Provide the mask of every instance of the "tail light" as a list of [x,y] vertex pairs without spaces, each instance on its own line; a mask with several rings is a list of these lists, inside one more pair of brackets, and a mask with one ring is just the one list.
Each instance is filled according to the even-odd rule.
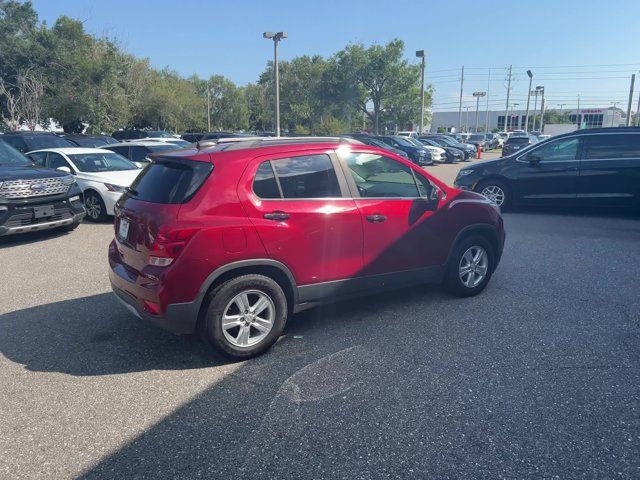
[[170,265],[180,254],[190,240],[198,230],[197,228],[179,229],[161,228],[154,241],[149,253],[148,264],[154,266],[164,267]]

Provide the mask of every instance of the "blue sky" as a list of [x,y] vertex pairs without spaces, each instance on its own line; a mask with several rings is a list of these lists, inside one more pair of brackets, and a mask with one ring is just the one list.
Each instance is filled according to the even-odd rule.
[[290,36],[281,44],[280,53],[283,59],[305,54],[330,55],[351,42],[384,43],[396,37],[405,41],[408,59],[413,62],[414,50],[425,49],[428,54],[426,80],[435,86],[434,110],[457,110],[461,65],[466,67],[464,95],[465,105],[476,105],[471,95],[474,90],[489,90],[490,108],[504,108],[506,67],[514,65],[513,102],[524,108],[528,88],[527,67],[534,72],[534,85],[545,85],[549,108],[558,108],[558,103],[566,103],[565,108],[575,108],[580,93],[584,107],[609,106],[614,100],[626,109],[630,74],[640,70],[640,41],[636,26],[640,13],[640,1],[540,0],[535,2],[505,1],[414,1],[410,2],[329,0],[318,2],[279,0],[207,1],[190,0],[174,1],[34,0],[33,4],[41,19],[52,24],[59,15],[66,15],[82,20],[90,33],[115,37],[124,49],[140,57],[148,57],[156,68],[167,66],[185,75],[195,73],[203,77],[219,73],[240,84],[255,81],[272,55],[272,43],[262,39],[262,32],[285,30]]

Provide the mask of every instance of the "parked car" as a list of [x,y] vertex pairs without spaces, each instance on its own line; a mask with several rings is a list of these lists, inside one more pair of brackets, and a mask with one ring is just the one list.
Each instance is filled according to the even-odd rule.
[[484,134],[471,134],[468,138],[466,142],[467,143],[474,146],[476,149],[479,145],[482,149],[482,150],[486,150],[486,138]]
[[485,145],[486,149],[495,149],[500,147],[501,145],[501,137],[498,135],[494,133],[486,133],[484,134],[486,141]]
[[552,137],[552,135],[541,134],[537,136],[538,140],[538,141],[542,141]]
[[536,144],[502,159],[484,161],[462,169],[454,182],[457,187],[481,193],[503,208],[522,205],[619,207],[626,206],[640,208],[640,127],[606,128],[580,130],[557,136]]
[[409,158],[407,154],[403,151],[395,148],[367,134],[363,134],[353,133],[355,134],[344,135],[344,137],[353,138],[367,145],[374,146],[381,148],[387,149],[395,154],[403,157],[404,158]]
[[[420,139],[410,139],[428,147],[432,147],[437,148],[444,151],[445,163],[453,163],[464,160],[465,156],[463,151],[459,149],[448,146],[443,146],[437,142],[427,138]],[[439,152],[441,155],[442,157],[442,152]]]
[[37,167],[23,154],[0,140],[0,236],[43,230],[56,229],[72,230],[77,227],[85,214],[81,189],[70,174]]
[[175,138],[157,137],[158,138],[148,137],[150,138],[136,139],[127,141],[125,142],[129,143],[152,142],[163,143],[174,145],[181,148],[186,148],[192,146],[192,143],[179,138]]
[[149,142],[137,141],[135,142],[126,142],[115,144],[106,145],[103,148],[110,150],[119,154],[133,162],[142,163],[151,163],[150,154],[178,149],[181,148],[173,144],[151,141]]
[[118,140],[108,135],[90,134],[60,134],[61,137],[71,142],[76,146],[90,148],[99,148],[106,145],[118,143]]
[[66,139],[60,137],[52,133],[46,132],[32,132],[12,132],[3,134],[1,138],[4,142],[22,153],[25,153],[33,150],[45,148],[59,148],[74,147],[75,144]]
[[464,160],[467,161],[475,157],[477,152],[476,148],[471,145],[459,142],[452,137],[447,135],[439,134],[429,134],[419,137],[419,140],[426,138],[437,143],[438,144],[443,147],[447,146],[459,149],[464,153]]
[[27,154],[38,166],[72,174],[83,192],[86,212],[88,219],[95,222],[106,220],[108,215],[113,215],[114,207],[116,202],[141,171],[140,167],[117,153],[105,149],[87,148],[78,147],[38,150]]
[[216,353],[242,360],[262,353],[277,340],[291,314],[324,301],[430,281],[442,284],[457,296],[477,295],[485,288],[500,259],[504,240],[503,222],[497,207],[476,193],[458,191],[431,176],[410,161],[377,147],[326,140],[278,139],[240,142],[188,151],[170,152],[157,157],[141,174],[116,204],[115,237],[109,247],[109,277],[117,298],[136,315],[180,335],[198,331]]
[[148,137],[157,138],[179,138],[170,132],[159,130],[155,131],[151,130],[127,129],[124,129],[112,133],[112,137],[120,141],[137,139],[150,138]]
[[508,156],[520,150],[538,142],[537,138],[531,135],[514,135],[509,138],[505,143],[502,150],[502,157]]
[[409,159],[416,164],[425,166],[428,165],[432,165],[436,161],[442,161],[440,154],[432,150],[431,151],[424,147],[417,146],[408,141],[407,137],[393,136],[379,136],[375,138],[392,147],[403,151],[407,154]]
[[416,138],[418,137],[418,133],[414,131],[400,131],[396,134],[399,136],[414,138]]

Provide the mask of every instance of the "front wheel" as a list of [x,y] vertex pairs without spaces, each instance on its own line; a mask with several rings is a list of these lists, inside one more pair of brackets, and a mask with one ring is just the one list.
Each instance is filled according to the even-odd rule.
[[100,222],[106,220],[107,216],[106,209],[105,205],[101,197],[97,193],[89,191],[85,193],[85,203],[86,215],[87,219],[93,222]]
[[288,311],[286,297],[280,285],[272,279],[262,275],[250,274],[231,279],[214,289],[209,296],[208,305],[201,320],[200,333],[207,344],[213,349],[214,353],[224,357],[239,360],[247,359],[261,354],[274,344],[282,332],[287,321]]
[[484,196],[502,209],[508,208],[511,204],[511,198],[509,189],[504,183],[498,180],[488,180],[479,183],[475,190],[477,192]]
[[461,241],[455,248],[448,265],[444,285],[449,292],[457,296],[464,297],[477,295],[487,286],[495,265],[495,257],[490,243],[483,236],[475,235]]

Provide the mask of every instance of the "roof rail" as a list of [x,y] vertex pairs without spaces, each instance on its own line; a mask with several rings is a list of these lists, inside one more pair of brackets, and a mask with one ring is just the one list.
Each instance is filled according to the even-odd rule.
[[292,144],[317,143],[334,143],[357,144],[362,144],[362,142],[352,138],[336,136],[337,137],[329,136],[324,137],[320,136],[309,136],[307,137],[302,136],[298,137],[254,137],[224,138],[199,141],[197,144],[198,149],[214,146],[220,146],[229,145],[223,150],[227,151],[272,146]]

